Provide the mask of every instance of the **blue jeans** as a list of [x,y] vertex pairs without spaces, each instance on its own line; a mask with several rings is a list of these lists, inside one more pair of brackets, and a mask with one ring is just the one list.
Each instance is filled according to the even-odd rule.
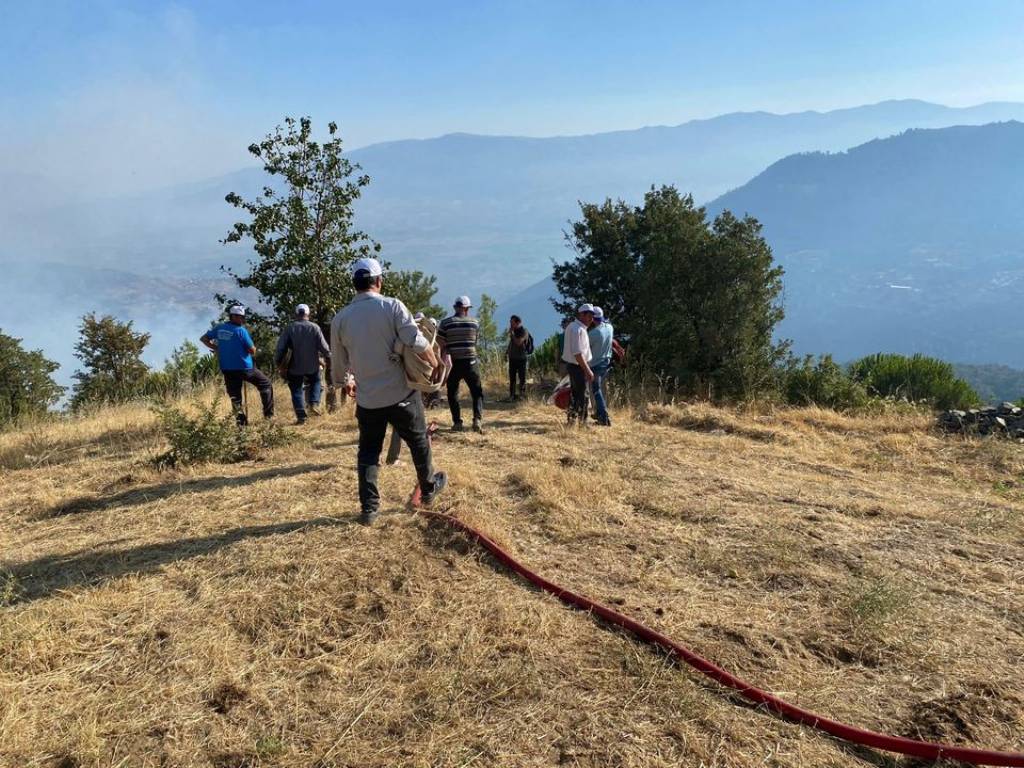
[[288,374],[288,384],[291,394],[293,407],[297,417],[301,419],[306,417],[306,402],[311,406],[317,406],[321,398],[321,381],[319,372],[314,374],[300,375]]
[[597,421],[602,422],[607,421],[609,417],[608,415],[604,390],[605,382],[610,372],[611,365],[610,361],[602,361],[591,366],[594,378],[591,384],[591,391],[593,396],[595,417]]

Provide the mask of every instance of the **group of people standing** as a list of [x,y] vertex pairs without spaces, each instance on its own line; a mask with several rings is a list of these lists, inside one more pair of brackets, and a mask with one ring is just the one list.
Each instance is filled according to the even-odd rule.
[[588,421],[588,387],[594,403],[594,422],[601,426],[612,426],[608,412],[605,384],[612,367],[614,343],[614,330],[610,321],[605,318],[602,308],[585,302],[578,309],[576,319],[566,324],[563,335],[561,359],[565,366],[570,380],[571,398],[567,413],[569,423],[583,425]]
[[[359,434],[357,462],[361,523],[371,524],[379,515],[380,497],[378,487],[381,455],[388,425],[409,448],[425,504],[429,504],[447,485],[447,474],[435,469],[426,423],[424,397],[412,388],[396,348],[410,350],[425,364],[435,389],[446,381],[453,432],[465,429],[458,397],[460,384],[465,381],[472,397],[472,429],[483,432],[483,392],[478,351],[479,321],[469,315],[472,305],[467,295],[456,298],[452,314],[437,325],[435,346],[426,337],[407,307],[399,299],[383,296],[384,270],[375,258],[356,260],[351,274],[356,297],[335,315],[330,326],[330,345],[320,327],[310,319],[310,308],[304,304],[296,306],[295,319],[280,333],[273,361],[289,386],[298,424],[318,414],[322,390],[320,369],[327,368],[329,384],[354,396]],[[611,362],[612,330],[599,309],[585,303],[565,335],[562,354],[574,386],[570,421],[587,419],[587,383],[593,392],[597,422],[610,425],[602,387]],[[274,416],[273,382],[254,365],[255,344],[245,325],[245,307],[236,305],[228,310],[229,319],[206,332],[200,341],[217,354],[227,390],[240,425],[247,423],[242,388],[247,381],[258,390],[265,419]],[[525,396],[527,360],[533,351],[533,339],[518,316],[511,316],[507,349],[510,400]]]

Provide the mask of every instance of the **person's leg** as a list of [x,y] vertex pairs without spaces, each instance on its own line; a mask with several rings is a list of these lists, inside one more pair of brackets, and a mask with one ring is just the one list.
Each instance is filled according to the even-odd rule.
[[408,400],[403,401],[388,409],[388,417],[393,429],[408,445],[416,471],[421,491],[426,498],[432,495],[435,489],[435,474],[432,462],[432,452],[427,430],[422,400],[418,393],[413,393]]
[[318,370],[317,372],[306,377],[308,385],[308,403],[311,411],[315,414],[319,414],[318,407],[321,400],[322,392],[321,374]]
[[301,375],[288,374],[287,381],[291,396],[291,400],[296,417],[300,422],[306,420],[306,414],[303,389],[304,379]]
[[516,391],[515,386],[517,367],[517,361],[509,358],[508,363],[509,397],[514,400],[516,396]]
[[518,393],[520,397],[524,397],[526,393],[527,359],[518,361],[517,373],[519,382]]
[[377,483],[379,475],[379,460],[382,449],[388,422],[388,409],[366,409],[356,405],[356,416],[359,427],[359,442],[357,462],[359,497],[363,522],[371,522],[379,510],[379,492]]
[[475,361],[464,375],[472,397],[474,426],[478,426],[482,420],[484,395],[480,373],[479,363]]
[[264,418],[271,418],[274,414],[274,407],[273,386],[272,382],[263,372],[256,368],[252,368],[244,373],[245,379],[257,388],[261,400]]
[[461,408],[458,399],[459,389],[459,385],[462,379],[464,369],[462,361],[454,361],[447,383],[447,396],[452,418],[453,426],[462,426]]
[[594,379],[591,383],[591,392],[594,402],[594,412],[595,418],[598,422],[603,424],[608,420],[608,416],[603,388],[604,382],[608,368],[606,363],[600,363],[593,367]]
[[388,465],[394,465],[398,460],[400,455],[402,440],[398,430],[392,427],[391,436],[387,455],[384,462]]
[[239,426],[244,426],[247,420],[244,412],[242,396],[243,376],[241,371],[222,371],[226,391],[231,402],[233,411]]
[[580,365],[569,364],[568,369],[571,385],[571,401],[567,416],[569,424],[579,421],[585,424],[586,416],[586,380]]

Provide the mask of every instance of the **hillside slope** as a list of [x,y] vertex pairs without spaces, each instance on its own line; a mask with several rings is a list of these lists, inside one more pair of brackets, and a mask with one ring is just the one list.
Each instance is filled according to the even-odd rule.
[[[516,580],[461,537],[402,510],[413,479],[409,466],[383,470],[384,517],[372,530],[353,525],[355,430],[350,413],[326,417],[259,462],[158,472],[147,461],[162,448],[150,415],[140,407],[124,407],[75,422],[0,435],[0,595],[0,765],[109,766],[608,766],[824,766],[895,765],[738,704],[717,687]],[[741,413],[702,406],[658,407],[620,415],[613,430],[567,431],[550,407],[495,404],[484,436],[440,434],[435,453],[453,482],[438,508],[477,523],[537,570],[642,620],[792,701],[867,728],[995,748],[1024,750],[1024,702],[1016,682],[1024,652],[1024,600],[1017,585],[1024,563],[1024,458],[1014,444],[941,438],[924,417],[851,418],[816,410]]]
[[785,269],[787,317],[782,329],[805,352],[832,352],[842,360],[878,351],[922,352],[966,363],[999,362],[1019,367],[1024,364],[1024,332],[1020,331],[1019,306],[1024,294],[1024,153],[1024,123],[1010,122],[982,126],[910,131],[896,137],[873,141],[839,154],[799,154],[777,162],[748,183],[711,203],[710,211],[750,212],[764,224],[764,233]]

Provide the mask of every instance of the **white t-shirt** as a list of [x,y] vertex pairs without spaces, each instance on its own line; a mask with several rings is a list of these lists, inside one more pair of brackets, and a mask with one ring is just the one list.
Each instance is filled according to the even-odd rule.
[[562,356],[564,362],[577,365],[576,354],[582,354],[584,360],[589,363],[591,359],[591,348],[587,328],[578,319],[566,327]]

